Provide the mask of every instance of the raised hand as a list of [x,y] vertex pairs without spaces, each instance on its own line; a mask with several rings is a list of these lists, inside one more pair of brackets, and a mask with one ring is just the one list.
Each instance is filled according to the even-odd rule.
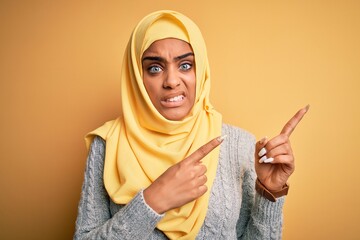
[[255,168],[258,179],[269,191],[280,191],[286,183],[291,174],[293,173],[295,168],[294,161],[294,157],[289,138],[291,134],[308,110],[309,109],[309,105],[304,108],[300,109],[285,125],[279,135],[269,140],[265,138],[256,143],[255,158]]
[[207,182],[207,178],[205,174],[207,169],[202,163],[201,161],[205,156],[222,143],[223,139],[221,136],[212,140],[198,149],[185,159],[174,165],[169,168],[147,188],[144,191],[144,197],[147,204],[158,213],[161,214],[167,211],[184,205],[200,197],[207,191],[207,186],[204,184]]

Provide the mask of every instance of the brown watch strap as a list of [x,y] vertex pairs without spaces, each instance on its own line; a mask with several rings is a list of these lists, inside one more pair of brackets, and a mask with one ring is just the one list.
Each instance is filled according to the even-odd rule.
[[280,190],[275,192],[271,191],[269,191],[257,178],[255,186],[256,191],[260,194],[260,195],[273,202],[276,202],[276,198],[278,198],[280,197],[288,194],[289,187],[286,183],[283,188],[283,189]]

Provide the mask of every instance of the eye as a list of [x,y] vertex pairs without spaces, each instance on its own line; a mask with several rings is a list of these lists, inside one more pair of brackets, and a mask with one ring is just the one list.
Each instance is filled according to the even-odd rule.
[[179,70],[187,71],[191,69],[192,68],[192,64],[188,63],[185,63],[181,64],[179,68],[181,69]]
[[147,69],[149,73],[154,74],[158,73],[162,71],[162,68],[159,66],[149,66],[151,67],[147,67],[149,68]]

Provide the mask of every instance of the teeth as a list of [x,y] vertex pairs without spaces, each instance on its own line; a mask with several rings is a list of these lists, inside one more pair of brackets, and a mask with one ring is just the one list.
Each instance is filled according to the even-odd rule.
[[184,99],[184,96],[182,95],[178,96],[165,100],[168,102],[176,102],[180,101]]

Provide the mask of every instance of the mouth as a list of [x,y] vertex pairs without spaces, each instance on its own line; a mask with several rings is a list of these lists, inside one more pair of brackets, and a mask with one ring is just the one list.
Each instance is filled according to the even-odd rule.
[[184,94],[183,93],[182,93],[175,94],[164,97],[161,101],[161,104],[165,107],[177,107],[181,106],[186,98]]
[[180,95],[178,96],[177,96],[170,98],[164,100],[167,102],[178,102],[182,101],[185,97],[184,95]]

